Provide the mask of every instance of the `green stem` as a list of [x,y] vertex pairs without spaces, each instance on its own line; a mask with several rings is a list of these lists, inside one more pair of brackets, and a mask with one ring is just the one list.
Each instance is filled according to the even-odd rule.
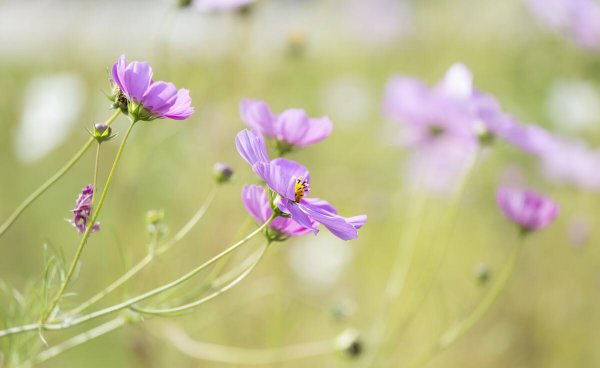
[[[0,237],[5,233],[26,209],[39,197],[57,181],[68,172],[90,147],[95,140],[91,136],[88,140],[69,162],[33,192],[22,202],[0,227]],[[106,121],[106,125],[111,125],[120,113],[120,110],[116,110],[116,112]]]
[[42,352],[29,361],[23,363],[22,368],[28,368],[48,360],[72,348],[80,345],[117,329],[125,324],[127,320],[123,315],[118,317],[90,330],[77,335]]
[[0,330],[0,337],[14,334],[42,329],[53,331],[66,329],[83,323],[115,312],[129,307],[135,304],[150,298],[179,285],[187,281],[206,268],[234,251],[258,234],[262,232],[273,220],[277,215],[275,212],[268,220],[255,230],[244,238],[196,268],[177,279],[164,285],[132,298],[115,305],[99,310],[77,318],[73,318],[59,323],[38,323],[15,327],[3,330]]
[[331,340],[327,340],[294,345],[279,348],[261,349],[252,349],[226,346],[201,342],[191,339],[180,327],[173,325],[169,325],[160,332],[160,337],[167,339],[176,349],[190,357],[201,360],[230,364],[237,366],[246,365],[266,366],[266,365],[282,363],[312,357],[329,354],[335,352],[335,342]]
[[[428,294],[434,281],[441,268],[444,259],[458,218],[459,211],[462,207],[462,203],[464,198],[465,190],[480,162],[481,156],[481,149],[479,149],[475,155],[471,166],[460,184],[458,189],[451,202],[449,211],[446,216],[443,228],[447,237],[442,240],[442,247],[437,257],[430,255],[426,259],[433,259],[434,266],[433,270],[425,282],[425,286],[421,287],[421,296],[417,298],[416,302],[409,304],[409,308],[404,314],[395,330],[403,330],[408,324]],[[414,268],[416,256],[416,250],[425,216],[422,216],[416,236],[409,249],[409,261],[407,266],[391,274],[386,290],[386,298],[383,305],[388,305],[392,303],[394,299],[403,294],[407,285],[406,282],[407,276],[411,269]],[[383,335],[385,332],[385,326],[383,323],[384,314],[382,313],[378,319],[381,323],[376,347],[372,355],[372,360],[371,365],[375,363],[377,354],[383,349]],[[396,264],[400,264],[398,259]],[[396,326],[393,322],[391,325]]]
[[111,183],[125,146],[129,136],[136,122],[134,120],[127,130],[125,135],[120,145],[102,192],[96,211],[93,212],[91,219],[81,240],[80,243],[70,267],[61,287],[51,303],[49,309],[42,315],[41,324],[43,325],[51,315],[61,299],[73,275],[86,243],[94,224],[95,224],[105,200]]
[[159,309],[157,308],[145,308],[132,305],[131,309],[139,313],[157,315],[169,315],[179,313],[193,309],[213,299],[234,287],[235,286],[248,276],[262,259],[268,248],[268,243],[260,252],[257,258],[236,277],[225,285],[210,294],[192,302],[176,307]]
[[101,145],[98,141],[95,159],[94,172],[92,188],[93,188],[92,197],[90,203],[90,205],[93,209],[93,206],[97,191],[97,182],[99,166],[100,149]]
[[497,299],[508,283],[510,277],[513,273],[520,253],[522,249],[525,236],[521,234],[518,244],[514,247],[504,267],[499,275],[497,280],[486,295],[469,315],[453,327],[447,330],[441,337],[436,345],[420,358],[411,367],[423,367],[438,353],[444,350],[463,336],[486,314]]
[[174,237],[163,245],[159,247],[153,252],[149,253],[128,271],[104,289],[93,296],[88,300],[66,314],[70,315],[77,315],[102,299],[128,281],[142,270],[157,257],[163,254],[171,248],[175,244],[184,238],[200,220],[204,215],[213,202],[217,192],[217,187],[212,189],[203,205],[198,210],[182,228],[177,233]]

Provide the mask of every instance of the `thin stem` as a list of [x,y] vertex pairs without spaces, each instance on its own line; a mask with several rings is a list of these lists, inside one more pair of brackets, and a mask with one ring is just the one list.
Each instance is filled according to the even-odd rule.
[[93,206],[97,191],[97,179],[98,175],[99,165],[100,149],[101,145],[98,141],[95,159],[94,171],[93,180],[93,184],[92,189],[93,187],[92,197],[90,202],[90,206]]
[[[39,197],[57,181],[68,172],[90,147],[95,140],[91,136],[88,140],[69,162],[27,197],[14,211],[0,227],[0,237],[5,233],[26,209]],[[120,113],[120,110],[116,110],[114,114],[106,121],[106,125],[111,125]]]
[[132,130],[136,123],[134,120],[127,130],[125,135],[120,145],[102,192],[96,211],[93,212],[92,217],[81,240],[71,265],[59,291],[54,298],[48,310],[42,315],[41,323],[44,324],[53,312],[63,295],[73,275],[84,248],[85,244],[98,217],[105,200],[115,172],[123,152],[125,145]]
[[181,277],[171,282],[142,294],[115,305],[97,311],[62,324],[64,328],[76,325],[114,312],[123,309],[150,298],[163,292],[179,285],[187,281],[206,268],[234,251],[265,229],[276,216],[275,212],[267,221],[250,234],[225,250]]
[[[465,176],[460,183],[459,187],[451,202],[449,211],[446,216],[444,230],[447,237],[442,240],[442,247],[437,259],[432,256],[427,259],[433,258],[434,268],[429,277],[425,282],[425,286],[418,289],[422,290],[421,295],[416,302],[410,304],[408,311],[405,312],[398,325],[397,330],[403,330],[410,321],[427,295],[442,265],[444,259],[458,218],[459,210],[462,206],[465,190],[469,183],[480,162],[482,151],[478,149],[471,165]],[[422,227],[424,220],[424,216],[422,216],[416,236],[409,250],[409,258],[408,267],[404,267],[396,272],[392,272],[386,288],[386,298],[383,305],[388,305],[397,297],[403,293],[407,285],[406,284],[407,275],[414,266],[417,244],[420,237]],[[373,359],[371,364],[374,364],[378,352],[383,349],[382,345],[384,331],[383,314],[380,317],[381,326],[376,347],[373,353]],[[397,253],[397,265],[399,261]]]
[[333,340],[327,340],[293,345],[279,348],[261,349],[254,349],[226,346],[201,342],[191,339],[180,327],[173,325],[169,325],[161,331],[160,336],[167,339],[175,348],[184,354],[195,359],[237,365],[258,365],[262,366],[298,360],[328,354],[335,352],[335,345]]
[[518,243],[513,249],[506,263],[498,277],[498,280],[494,283],[489,291],[469,315],[457,324],[445,332],[441,337],[436,345],[420,358],[411,366],[416,367],[423,367],[438,353],[444,350],[463,336],[487,313],[507,284],[514,271],[519,255],[522,249],[525,236],[521,234]]
[[213,202],[219,187],[214,187],[203,204],[184,226],[178,231],[174,237],[163,245],[157,248],[154,252],[150,252],[135,265],[103,290],[99,292],[77,307],[66,314],[70,315],[76,315],[90,307],[127,282],[152,262],[154,258],[163,254],[167,251],[174,245],[185,237],[202,218]]
[[160,309],[156,308],[147,308],[132,306],[131,307],[134,311],[145,314],[160,315],[169,315],[191,310],[213,299],[229,290],[238,284],[250,274],[262,259],[268,248],[268,244],[262,248],[258,256],[246,269],[235,278],[224,286],[208,295],[201,298],[193,302],[182,305],[177,307]]
[[265,229],[273,220],[277,215],[275,212],[268,220],[255,230],[244,238],[196,268],[186,274],[175,280],[145,293],[129,299],[120,303],[88,314],[77,318],[73,318],[57,323],[39,323],[10,328],[5,330],[0,330],[0,337],[18,333],[41,329],[53,331],[66,329],[83,323],[112,313],[129,307],[179,285],[187,281],[206,268],[234,251]]
[[32,359],[23,364],[23,368],[28,368],[48,360],[72,348],[87,342],[117,329],[125,324],[127,320],[124,316],[120,316],[99,326],[75,336],[42,352]]

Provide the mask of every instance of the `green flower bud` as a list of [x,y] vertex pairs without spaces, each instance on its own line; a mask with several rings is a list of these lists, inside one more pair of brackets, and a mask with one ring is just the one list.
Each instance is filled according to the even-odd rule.
[[476,134],[481,145],[485,146],[489,146],[490,145],[494,142],[495,138],[494,134],[481,122],[477,122],[474,127],[475,133]]
[[476,265],[474,272],[475,272],[475,276],[479,283],[483,285],[487,283],[489,281],[490,275],[490,271],[489,267],[485,264],[483,263],[479,263],[481,264]]
[[360,338],[358,331],[352,329],[348,329],[340,334],[336,339],[335,343],[335,347],[337,351],[343,352],[346,356],[351,358],[355,358],[359,357],[362,353],[364,349],[363,344]]
[[225,163],[216,163],[213,167],[213,174],[216,181],[220,184],[225,183],[230,181],[234,173],[234,172],[231,166]]
[[95,140],[99,143],[110,140],[116,136],[116,135],[112,134],[112,130],[110,126],[107,125],[102,123],[97,123],[99,124],[95,124],[93,130],[92,135]]
[[181,8],[185,8],[190,6],[192,2],[192,0],[175,0],[175,3],[177,7]]
[[166,231],[166,227],[163,223],[164,215],[164,210],[149,210],[146,215],[146,219],[147,231],[151,238],[156,238],[160,239],[165,235]]

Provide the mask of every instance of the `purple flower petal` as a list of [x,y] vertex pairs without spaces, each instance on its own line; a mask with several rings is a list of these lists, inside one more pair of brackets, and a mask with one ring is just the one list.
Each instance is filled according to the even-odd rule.
[[328,117],[318,118],[309,118],[303,109],[288,109],[281,114],[277,119],[276,124],[276,129],[277,139],[286,142],[295,146],[304,147],[318,142],[325,139],[332,133],[333,126]]
[[248,131],[250,130],[243,130],[236,135],[236,147],[240,155],[252,166],[257,163],[267,163],[268,165],[269,160],[263,136],[258,130]]
[[559,206],[549,198],[538,194],[532,191],[505,187],[500,187],[497,192],[497,200],[498,204],[505,216],[522,227],[527,230],[538,230],[547,227],[554,219],[558,214]]
[[195,112],[195,109],[191,105],[192,100],[190,96],[189,90],[182,88],[177,91],[176,101],[171,107],[164,115],[165,118],[169,118],[175,120],[185,120]]
[[154,116],[162,118],[171,108],[175,103],[177,99],[178,91],[174,84],[162,81],[158,81],[151,84],[144,94],[142,101],[144,107],[150,111],[151,111]]
[[275,137],[274,126],[274,122],[276,118],[271,111],[269,107],[264,101],[244,99],[240,103],[240,114],[243,121],[252,128],[260,130],[263,134],[269,137]]
[[134,62],[129,63],[123,72],[119,74],[123,89],[123,93],[128,97],[138,102],[142,102],[143,97],[151,83],[153,74],[152,69],[148,63],[144,62],[132,61]]
[[[300,205],[292,201],[286,200],[284,199],[283,205],[284,205],[286,210],[291,214],[291,218],[299,224],[307,228],[310,228],[316,235],[319,230],[309,216],[302,210]],[[318,221],[315,217],[314,220]]]
[[[346,219],[331,212],[325,211],[320,207],[311,205],[309,202],[305,201],[299,205],[298,204],[299,209],[309,217],[322,224],[332,233],[343,240],[350,240],[358,237],[358,235],[356,227]],[[293,212],[291,217],[294,217]]]

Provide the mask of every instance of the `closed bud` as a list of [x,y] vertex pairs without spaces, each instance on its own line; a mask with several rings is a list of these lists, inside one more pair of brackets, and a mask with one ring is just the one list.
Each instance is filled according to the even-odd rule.
[[164,210],[149,210],[146,215],[146,219],[147,231],[151,238],[159,238],[163,237],[166,232],[166,227],[163,223],[164,215]]
[[99,143],[103,143],[101,142],[107,141],[115,137],[116,136],[112,134],[112,130],[111,127],[107,125],[102,123],[99,123],[94,125],[92,136]]
[[231,166],[225,163],[216,163],[213,167],[213,174],[215,179],[219,184],[229,182],[233,176],[234,172]]
[[481,145],[487,146],[491,145],[494,141],[495,137],[493,133],[481,122],[477,122],[474,126],[474,130],[477,137]]
[[348,329],[340,334],[336,339],[335,344],[335,349],[343,353],[348,357],[353,358],[357,358],[362,354],[363,350],[363,344],[360,338],[358,331],[352,329]]
[[175,3],[177,7],[181,8],[185,8],[190,6],[192,2],[192,0],[175,0]]
[[476,266],[474,271],[476,279],[477,279],[480,284],[485,284],[489,281],[490,275],[490,271],[489,267],[485,264],[481,263]]

